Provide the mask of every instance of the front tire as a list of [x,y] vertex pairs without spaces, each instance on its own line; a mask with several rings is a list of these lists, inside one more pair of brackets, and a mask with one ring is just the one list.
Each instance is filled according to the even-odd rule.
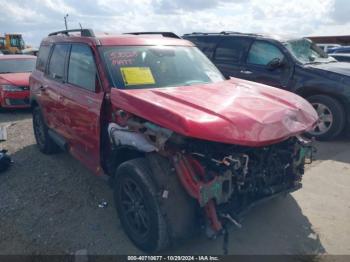
[[146,159],[142,158],[139,158],[127,161],[120,165],[117,170],[114,181],[114,197],[118,214],[122,225],[125,232],[129,238],[137,247],[143,251],[150,253],[159,251],[167,247],[169,243],[168,226],[164,217],[161,211],[160,205],[158,200],[157,189],[151,178],[151,170]]
[[345,126],[346,120],[346,116],[345,111],[342,105],[335,99],[329,96],[325,95],[314,95],[307,99],[311,104],[317,112],[319,117],[319,120],[314,130],[310,131],[307,135],[312,136],[319,140],[330,140],[338,136],[343,130]]

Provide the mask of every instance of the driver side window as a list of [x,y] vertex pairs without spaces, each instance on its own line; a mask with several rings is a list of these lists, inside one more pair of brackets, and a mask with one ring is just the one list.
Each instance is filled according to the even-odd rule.
[[267,42],[261,41],[255,41],[252,45],[249,51],[247,62],[248,64],[263,65],[265,66],[274,59],[278,58],[282,61],[284,57],[284,56],[280,50],[275,46]]

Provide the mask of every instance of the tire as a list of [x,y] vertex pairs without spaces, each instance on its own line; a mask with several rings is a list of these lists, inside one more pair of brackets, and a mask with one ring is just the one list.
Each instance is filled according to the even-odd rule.
[[46,125],[41,112],[40,108],[38,106],[33,109],[33,124],[34,134],[36,141],[38,147],[41,152],[45,154],[51,154],[59,152],[60,150],[59,148],[48,134],[48,128]]
[[336,138],[343,130],[345,126],[346,122],[346,115],[343,106],[335,99],[329,96],[325,95],[316,95],[306,98],[313,106],[317,112],[320,118],[319,122],[314,130],[309,132],[308,135],[314,137],[318,140],[322,140],[327,141]]
[[[133,243],[140,249],[146,252],[151,253],[160,251],[175,243],[175,240],[188,238],[194,234],[196,226],[195,223],[196,211],[194,199],[190,198],[184,190],[179,182],[175,172],[171,171],[171,165],[167,159],[156,154],[150,154],[143,158],[139,158],[127,161],[120,165],[116,172],[114,182],[114,195],[118,214],[122,225],[125,232]],[[130,217],[126,214],[128,209],[124,204],[126,199],[122,197],[124,182],[132,179],[141,187],[145,206],[149,212],[148,216],[152,218],[149,232],[143,236],[134,232]]]

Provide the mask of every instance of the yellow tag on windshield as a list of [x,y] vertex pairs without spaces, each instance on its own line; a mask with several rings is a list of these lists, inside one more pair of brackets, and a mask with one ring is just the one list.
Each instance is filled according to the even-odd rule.
[[126,86],[135,85],[142,85],[155,84],[155,81],[152,73],[149,67],[122,67],[120,68],[123,79]]

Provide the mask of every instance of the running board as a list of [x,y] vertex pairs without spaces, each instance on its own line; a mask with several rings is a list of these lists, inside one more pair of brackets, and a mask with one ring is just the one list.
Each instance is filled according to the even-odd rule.
[[67,141],[60,135],[58,134],[54,131],[50,129],[48,130],[48,134],[50,137],[57,145],[58,146],[64,151],[67,151],[68,147]]

